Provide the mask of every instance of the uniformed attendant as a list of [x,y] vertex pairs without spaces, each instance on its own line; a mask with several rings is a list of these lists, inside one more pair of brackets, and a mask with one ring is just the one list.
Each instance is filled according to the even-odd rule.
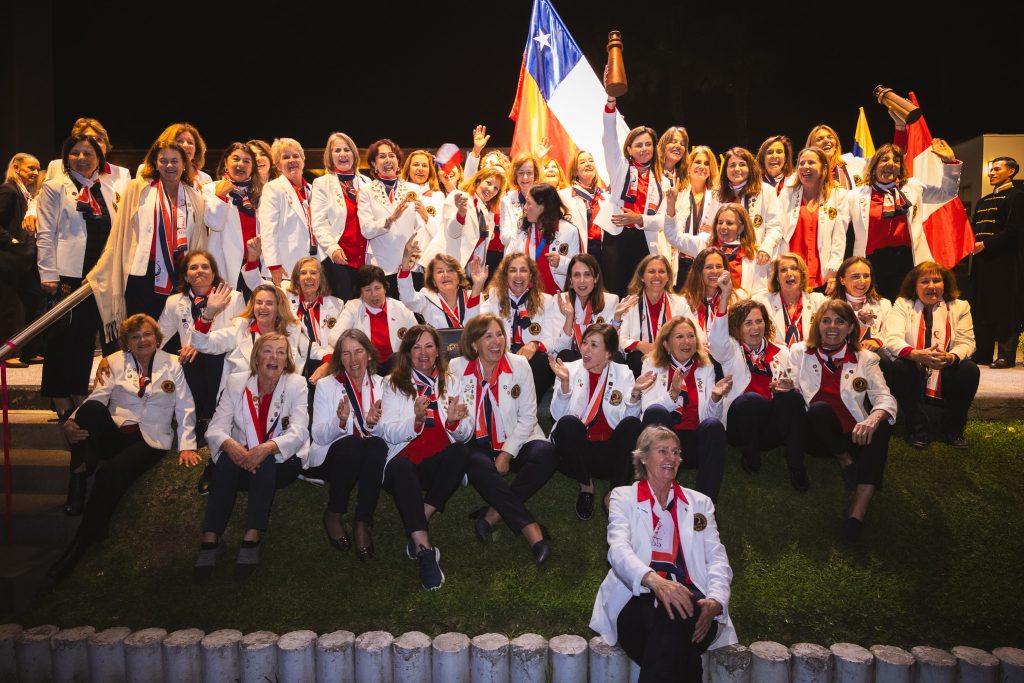
[[480,313],[496,314],[502,321],[511,352],[524,357],[529,361],[539,402],[555,381],[546,356],[554,347],[557,337],[559,325],[563,319],[552,297],[535,285],[540,279],[536,263],[527,255],[520,253],[509,253],[504,257],[491,281],[488,298],[481,306]]
[[605,510],[611,489],[630,481],[630,455],[642,428],[640,417],[642,392],[654,383],[654,373],[648,373],[635,380],[627,366],[611,361],[619,346],[618,334],[610,324],[593,324],[583,335],[580,359],[566,364],[552,354],[548,360],[557,380],[550,408],[551,416],[555,423],[550,436],[559,456],[561,471],[578,482],[579,491],[575,507],[576,515],[582,520],[589,520],[593,516],[595,492],[594,477],[610,479],[609,494],[603,498]]
[[204,516],[202,542],[192,574],[198,582],[210,578],[217,562],[226,549],[223,535],[233,510],[239,489],[248,491],[243,535],[234,570],[235,579],[247,579],[257,568],[276,490],[291,484],[298,476],[308,456],[309,440],[306,380],[300,375],[294,362],[288,337],[277,332],[268,332],[257,339],[252,350],[249,371],[234,374],[228,379],[206,437],[216,467]]
[[303,257],[296,262],[286,289],[289,304],[300,324],[304,327],[306,348],[302,355],[305,359],[305,366],[300,371],[314,383],[322,377],[329,376],[327,364],[321,361],[329,360],[333,347],[329,341],[333,328],[339,323],[343,309],[343,303],[331,294],[321,262],[315,257]]
[[865,161],[861,158],[855,157],[850,154],[843,154],[838,136],[833,128],[823,123],[814,127],[809,133],[805,143],[805,147],[817,147],[823,150],[828,160],[828,168],[836,187],[849,191],[854,189],[868,177],[865,170]]
[[313,231],[321,251],[325,256],[323,263],[332,294],[343,301],[355,298],[357,294],[353,281],[357,270],[365,264],[367,241],[362,233],[359,221],[357,198],[359,190],[370,185],[370,179],[358,172],[359,150],[354,141],[346,133],[336,132],[329,135],[324,152],[324,174],[313,181],[310,207]]
[[570,186],[559,191],[563,204],[568,210],[570,222],[578,228],[583,238],[582,251],[590,254],[600,261],[602,257],[602,229],[595,221],[596,216],[603,210],[608,211],[608,193],[601,185],[592,153],[580,149],[574,157],[568,169]]
[[371,532],[389,446],[375,432],[382,411],[383,378],[377,374],[377,352],[366,335],[359,330],[344,330],[338,339],[329,366],[329,376],[317,383],[310,434],[312,439],[307,463],[306,476],[330,482],[328,503],[323,518],[323,525],[330,543],[336,550],[345,551],[352,545],[343,517],[348,512],[348,502],[352,489],[358,482],[359,490],[352,530],[356,556],[362,560],[371,559],[375,553]]
[[581,251],[581,239],[579,229],[566,219],[568,215],[556,189],[546,182],[531,187],[526,196],[523,217],[515,232],[505,231],[510,240],[506,245],[506,253],[523,252],[537,263],[540,276],[539,284],[544,292],[552,296],[560,292],[568,272],[568,262]]
[[306,256],[315,256],[322,259],[312,226],[311,209],[312,187],[303,177],[305,154],[299,142],[292,138],[275,139],[271,148],[274,166],[281,172],[279,176],[264,186],[258,209],[258,225],[266,270],[263,276],[270,277],[277,286],[291,273],[297,260]]
[[892,426],[895,422],[897,407],[880,369],[878,356],[860,347],[859,323],[851,306],[843,300],[830,299],[818,312],[806,341],[797,343],[790,348],[790,374],[807,405],[806,430],[806,449],[813,455],[837,458],[847,490],[856,492],[843,526],[844,536],[851,541],[860,538],[867,509],[875,490],[881,487]]
[[728,442],[741,450],[741,466],[750,473],[760,471],[762,450],[784,445],[790,481],[794,489],[801,492],[808,491],[810,484],[804,464],[804,431],[805,407],[792,379],[788,375],[789,351],[787,347],[770,341],[774,336],[773,323],[764,304],[747,298],[729,308],[727,304],[733,281],[723,273],[719,285],[722,292],[717,313],[719,317],[728,317],[728,325],[713,324],[709,333],[711,354],[721,364],[725,376],[733,376],[733,385],[725,400],[724,413]]
[[416,264],[415,237],[406,245],[402,266],[399,271],[398,280],[400,300],[412,311],[422,317],[424,321],[438,329],[457,329],[465,327],[466,323],[479,313],[482,292],[488,276],[488,270],[476,256],[472,258],[469,265],[472,283],[457,260],[445,253],[438,253],[426,265],[423,288],[418,292],[413,289],[412,268]]
[[[892,307],[892,302],[880,296],[874,286],[874,278],[870,261],[862,257],[851,256],[844,261],[837,272],[837,286],[831,298],[847,301],[856,313],[861,333],[860,344],[862,348],[875,351],[879,350],[884,342],[884,334],[883,325]],[[887,359],[883,358],[883,368]]]
[[[1010,157],[997,157],[991,161],[987,177],[994,190],[979,201],[972,221],[975,237],[974,255],[971,262],[972,295],[971,306],[974,317],[977,346],[973,359],[977,364],[989,364],[992,369],[1013,368],[1016,363],[1016,353],[1024,309],[1024,257],[1024,194],[1013,182],[1019,168],[1018,162]],[[997,351],[993,361],[993,345]]]
[[781,194],[786,181],[795,170],[792,143],[786,135],[773,135],[766,139],[759,148],[755,158],[762,171],[762,180],[775,189],[777,195]]
[[794,253],[784,253],[772,262],[768,287],[752,297],[765,305],[772,320],[775,334],[771,341],[789,347],[798,342],[803,341],[810,332],[814,314],[825,300],[825,295],[810,291],[808,268],[802,257]]
[[734,147],[725,152],[717,187],[712,193],[707,209],[708,215],[715,216],[721,207],[727,204],[740,204],[749,216],[754,242],[757,246],[756,264],[764,267],[777,255],[782,233],[782,221],[777,195],[773,187],[761,180],[762,172],[754,156],[746,148]]
[[329,343],[334,344],[342,331],[349,329],[359,329],[369,338],[377,351],[380,365],[378,372],[383,376],[389,373],[394,364],[393,355],[398,348],[406,331],[418,323],[414,315],[402,302],[387,296],[389,287],[387,278],[381,268],[373,265],[364,265],[357,273],[354,283],[360,297],[346,302],[337,324],[329,336]]
[[440,348],[440,340],[435,329],[427,325],[416,325],[408,330],[397,352],[394,370],[383,384],[382,413],[375,432],[388,443],[388,457],[382,486],[393,496],[408,538],[405,554],[418,562],[421,585],[427,590],[436,590],[443,585],[445,578],[439,566],[440,551],[431,544],[427,523],[436,511],[440,511],[459,485],[465,473],[468,454],[464,443],[473,434],[473,423],[466,405],[451,389],[458,385]]
[[603,278],[598,261],[591,253],[576,254],[570,261],[563,293],[559,294],[556,301],[565,320],[553,349],[565,363],[579,358],[582,335],[591,324],[611,321],[619,302],[618,296],[604,291]]
[[[462,355],[453,360],[450,367],[462,402],[466,404],[474,425],[474,434],[469,443],[468,477],[486,503],[477,513],[475,531],[478,540],[487,543],[494,525],[503,520],[515,535],[522,535],[530,546],[535,564],[542,565],[552,552],[540,526],[526,507],[526,502],[548,481],[558,465],[558,458],[553,446],[544,436],[537,421],[537,401],[529,364],[523,357],[508,353],[502,321],[492,314],[483,314],[470,321],[461,339]],[[512,482],[503,479],[510,471],[517,474]]]
[[659,424],[672,429],[680,439],[682,465],[689,469],[697,468],[695,489],[717,501],[725,466],[726,431],[721,419],[725,396],[733,386],[731,376],[716,380],[714,368],[701,341],[697,326],[692,319],[679,316],[667,322],[659,332],[655,346],[645,359],[643,373],[654,373],[655,380],[642,394],[642,421],[645,426]]
[[461,185],[461,189],[454,190],[446,197],[442,212],[441,228],[430,243],[420,243],[420,263],[428,263],[438,254],[446,254],[455,258],[463,269],[468,269],[471,261],[475,258],[488,267],[489,272],[495,272],[504,250],[495,221],[498,215],[506,173],[500,168],[492,167],[477,172]]
[[705,211],[709,194],[717,182],[718,173],[717,162],[710,148],[697,145],[690,154],[687,172],[675,185],[666,190],[664,236],[668,245],[677,251],[678,261],[675,269],[677,290],[684,286],[695,255],[702,247],[697,246],[696,237],[703,233],[710,233],[712,216]]
[[[718,247],[709,247],[699,252],[692,261],[682,295],[695,313],[693,318],[702,332],[705,340],[712,324],[718,319],[717,312],[719,301],[722,295],[719,284],[722,274],[726,272],[727,256]],[[727,306],[733,305],[739,298],[734,287],[728,294]]]
[[[113,375],[110,381],[98,385],[63,425],[71,446],[70,481],[65,513],[70,515],[83,514],[82,522],[73,540],[64,553],[49,569],[48,575],[55,580],[68,576],[92,543],[107,539],[111,519],[120,500],[134,481],[157,463],[171,447],[175,436],[172,424],[176,422],[179,463],[191,467],[199,462],[194,431],[195,417],[192,397],[176,357],[159,350],[162,335],[156,321],[144,314],[135,314],[121,324],[118,337],[122,350],[108,357]],[[96,472],[91,492],[86,499],[87,477]]]

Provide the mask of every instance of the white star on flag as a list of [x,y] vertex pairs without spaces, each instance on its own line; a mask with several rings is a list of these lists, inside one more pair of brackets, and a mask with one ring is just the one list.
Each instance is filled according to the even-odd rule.
[[551,48],[550,41],[549,43],[550,34],[539,31],[537,35],[533,38],[539,44],[540,48],[546,47]]

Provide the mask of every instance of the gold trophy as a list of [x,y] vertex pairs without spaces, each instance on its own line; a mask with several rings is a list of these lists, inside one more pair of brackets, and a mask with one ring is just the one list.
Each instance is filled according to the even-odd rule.
[[873,95],[877,101],[902,120],[907,124],[911,124],[918,120],[922,115],[922,109],[912,102],[896,94],[893,89],[878,85],[873,89]]
[[628,84],[622,54],[623,45],[620,31],[610,31],[608,38],[607,48],[608,56],[608,75],[605,88],[608,95],[617,98],[625,94],[628,90]]

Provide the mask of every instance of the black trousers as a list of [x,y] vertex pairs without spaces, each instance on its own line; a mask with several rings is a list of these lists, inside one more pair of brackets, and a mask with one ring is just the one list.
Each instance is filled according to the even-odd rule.
[[276,490],[291,484],[300,473],[303,462],[295,455],[280,463],[272,456],[265,458],[255,472],[251,474],[237,466],[226,453],[221,452],[216,461],[203,523],[203,531],[215,533],[219,536],[223,534],[234,507],[238,491],[248,491],[245,521],[245,529],[256,529],[264,532],[268,528],[271,509]]
[[[44,308],[45,297],[41,289],[36,262],[36,250],[33,240],[27,243],[0,248],[0,342],[8,340],[17,334],[27,324],[37,319]],[[31,359],[42,350],[41,338],[37,337],[26,344],[19,349],[19,357],[23,360]]]
[[533,440],[523,445],[517,455],[510,463],[510,471],[517,475],[511,483],[498,473],[494,463],[498,453],[487,444],[473,443],[469,445],[468,475],[471,483],[487,503],[499,513],[506,524],[518,536],[526,525],[532,524],[535,520],[524,503],[544,486],[557,468],[558,458],[553,445],[549,441]]
[[973,291],[970,299],[975,339],[977,344],[973,359],[977,364],[990,364],[993,359],[993,348],[996,347],[996,357],[1005,359],[1011,362],[1015,361],[1021,324],[1020,303],[1024,293],[1016,291],[1012,283],[1016,281],[1019,270],[1024,264],[1017,264],[1018,255],[1012,249],[1004,254],[990,254],[987,250],[974,257],[971,278]]
[[601,239],[587,239],[587,253],[588,253],[598,260],[598,264],[602,263],[603,253],[603,244]]
[[633,479],[632,453],[643,426],[639,418],[630,416],[625,418],[616,426],[610,439],[606,441],[588,441],[586,427],[580,419],[574,416],[567,415],[559,419],[552,431],[552,437],[559,459],[559,471],[583,485],[591,484],[593,478],[608,479],[612,488],[628,485]]
[[700,655],[707,650],[717,637],[718,623],[713,620],[704,639],[699,643],[692,642],[695,625],[703,608],[694,601],[692,617],[684,619],[674,612],[674,619],[670,619],[662,605],[656,605],[654,593],[644,593],[629,600],[617,618],[618,643],[631,659],[641,666],[638,683],[699,683],[702,679],[702,665]]
[[[110,343],[103,342],[102,322],[94,299],[89,297],[80,303],[68,314],[55,323],[47,338],[40,393],[44,397],[57,398],[88,394],[97,335],[99,335],[104,356],[117,351],[117,341]],[[72,292],[82,284],[81,278],[60,277],[61,287],[68,286]]]
[[323,463],[306,471],[306,475],[324,479],[330,483],[327,511],[346,515],[352,489],[358,484],[358,497],[355,509],[355,520],[364,522],[372,526],[381,486],[388,448],[386,443],[378,437],[363,438],[356,435],[349,435],[339,439],[330,446]]
[[875,251],[867,255],[867,260],[871,263],[874,276],[875,287],[881,297],[895,301],[898,296],[900,286],[904,277],[914,266],[912,249],[908,247],[887,247]]
[[842,431],[841,424],[832,407],[824,402],[813,402],[807,410],[806,423],[807,433],[805,443],[807,452],[816,457],[834,457],[845,452],[851,455],[857,464],[858,484],[869,485],[881,488],[888,452],[888,446],[892,431],[888,421],[883,420],[873,436],[870,444],[859,446],[853,443],[850,434]]
[[721,421],[715,418],[709,418],[701,421],[695,429],[678,429],[677,424],[681,416],[675,411],[671,412],[660,406],[656,406],[647,409],[644,413],[642,422],[645,427],[651,425],[662,425],[674,430],[679,438],[682,455],[681,467],[688,469],[697,469],[695,489],[716,501],[721,488],[725,467],[726,431]]
[[677,267],[677,271],[675,283],[675,290],[680,292],[685,285],[688,274],[693,262],[693,258],[681,254],[678,256]]
[[547,354],[538,350],[529,361],[530,366],[534,381],[537,403],[539,404],[543,396],[552,389],[555,379],[554,373],[551,370]]
[[[965,428],[969,409],[977,392],[980,376],[978,366],[969,358],[941,370],[942,399],[938,403],[943,407],[942,428],[945,434],[961,434]],[[927,430],[927,418],[924,411],[924,375],[921,366],[908,358],[898,358],[889,363],[881,364],[887,382],[898,403],[899,409],[905,416],[907,427],[911,432]]]
[[155,263],[151,260],[145,276],[135,276],[129,275],[124,293],[126,310],[126,315],[130,316],[139,313],[144,313],[158,320],[164,309],[168,295],[160,294],[154,291],[155,277]]
[[225,354],[214,355],[198,353],[191,362],[182,364],[183,373],[194,400],[197,420],[202,419],[210,420],[216,410],[217,397],[224,366]]
[[358,297],[359,293],[355,288],[354,279],[358,269],[349,266],[334,263],[329,256],[322,263],[332,295],[345,302]]
[[769,400],[754,392],[745,393],[735,399],[729,407],[727,437],[730,444],[740,449],[744,454],[759,455],[761,451],[784,445],[787,464],[791,470],[804,470],[804,429],[806,413],[804,400],[798,391],[794,391],[775,393],[773,399]]
[[118,504],[132,483],[160,460],[166,451],[148,446],[140,432],[128,433],[120,431],[114,422],[107,406],[97,401],[86,401],[79,408],[74,419],[79,426],[89,432],[88,438],[71,446],[71,472],[84,463],[89,471],[96,471],[93,487],[85,505],[79,535],[89,541],[98,541],[107,538],[110,521]]
[[439,453],[416,464],[401,455],[392,458],[385,467],[383,485],[384,489],[393,496],[407,535],[417,531],[426,531],[428,527],[423,504],[429,505],[439,511],[443,511],[444,505],[457,489],[466,471],[468,452],[464,443],[453,443]]
[[503,249],[501,250],[492,250],[488,249],[485,256],[486,264],[488,267],[488,276],[485,284],[486,289],[497,270],[505,254]]
[[625,228],[618,236],[606,232],[603,236],[603,241],[600,264],[606,290],[616,294],[622,297],[626,295],[628,285],[640,261],[649,254],[646,235],[642,229]]

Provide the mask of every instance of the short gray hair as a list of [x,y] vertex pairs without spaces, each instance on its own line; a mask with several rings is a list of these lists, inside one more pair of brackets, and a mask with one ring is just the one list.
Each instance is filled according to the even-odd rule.
[[637,440],[636,449],[632,452],[632,457],[635,479],[640,480],[646,480],[647,476],[645,464],[642,460],[648,453],[652,445],[657,442],[667,440],[673,441],[678,449],[680,445],[680,440],[674,430],[662,425],[648,425],[642,432]]

